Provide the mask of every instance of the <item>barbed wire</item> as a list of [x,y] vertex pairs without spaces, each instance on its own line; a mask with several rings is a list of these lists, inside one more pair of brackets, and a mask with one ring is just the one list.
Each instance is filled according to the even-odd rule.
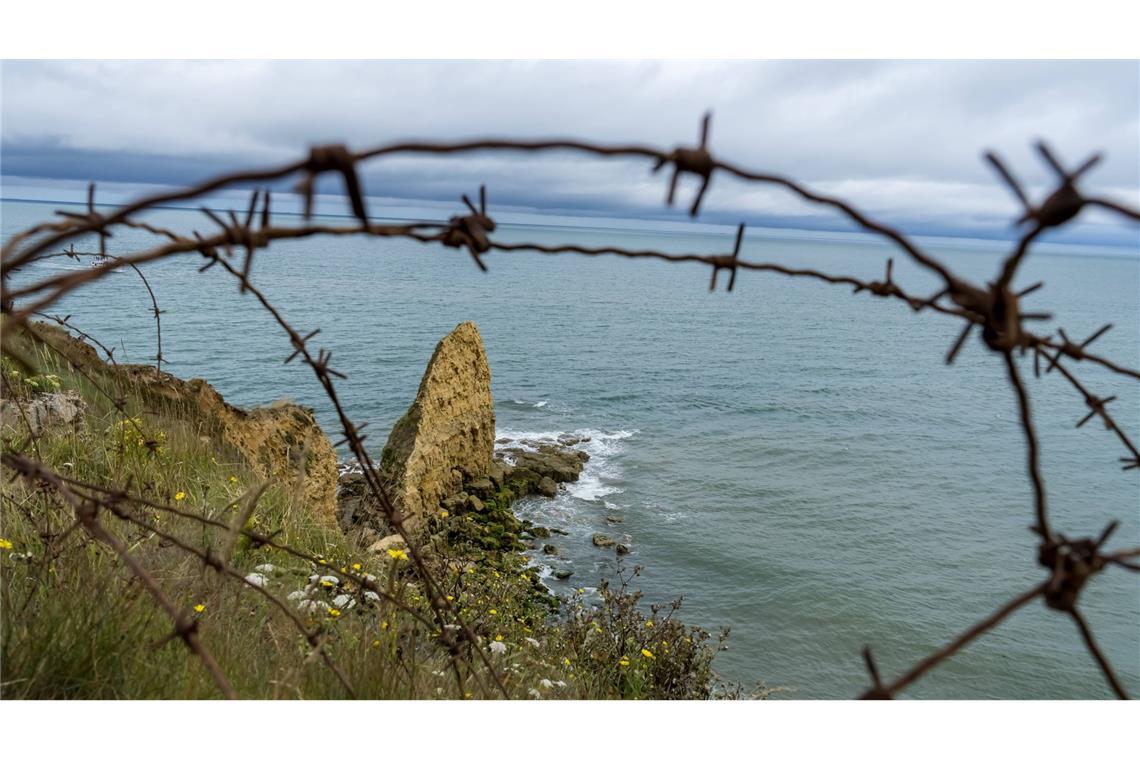
[[[1089,362],[1125,378],[1140,379],[1140,372],[1087,349],[1112,326],[1107,324],[1079,343],[1059,328],[1056,338],[1028,330],[1026,323],[1051,319],[1048,312],[1022,310],[1020,302],[1042,286],[1039,282],[1017,291],[1010,289],[1017,273],[1042,233],[1069,223],[1089,206],[1139,221],[1140,212],[1110,199],[1083,194],[1077,183],[1102,160],[1097,153],[1069,171],[1045,143],[1036,143],[1037,151],[1056,176],[1056,185],[1042,203],[1035,204],[998,155],[983,155],[1024,208],[1016,224],[1025,227],[991,283],[975,284],[950,269],[899,230],[875,220],[844,199],[823,194],[782,175],[754,171],[714,157],[709,147],[711,117],[704,115],[697,144],[665,150],[636,144],[607,145],[571,140],[482,140],[451,142],[399,142],[354,153],[342,144],[313,147],[306,158],[269,168],[225,174],[187,188],[148,195],[105,214],[96,209],[94,184],[90,186],[86,214],[65,212],[61,221],[40,224],[12,237],[0,252],[4,269],[0,305],[12,325],[22,324],[76,289],[124,266],[134,267],[189,253],[205,258],[202,271],[218,266],[237,280],[241,293],[250,293],[287,334],[293,351],[286,362],[299,358],[310,367],[335,410],[344,440],[360,465],[367,488],[404,542],[431,607],[439,643],[448,650],[456,680],[462,685],[461,663],[476,672],[451,632],[456,626],[501,694],[507,691],[473,634],[439,590],[405,521],[365,448],[363,427],[353,424],[336,393],[334,380],[345,376],[330,367],[331,351],[308,349],[319,328],[303,335],[286,321],[252,280],[255,253],[276,241],[324,235],[399,238],[464,250],[480,270],[486,271],[485,257],[490,253],[600,256],[696,263],[710,268],[710,290],[715,290],[721,270],[728,271],[727,291],[732,292],[740,269],[852,287],[852,293],[902,301],[916,312],[928,310],[961,320],[964,326],[944,358],[951,365],[976,329],[989,352],[1001,355],[1025,440],[1026,471],[1031,484],[1038,564],[1046,570],[1046,580],[1010,601],[893,680],[884,682],[869,646],[863,653],[872,684],[863,697],[892,697],[1038,596],[1048,607],[1071,616],[1084,643],[1115,695],[1128,696],[1077,605],[1082,590],[1090,579],[1111,564],[1137,572],[1140,549],[1103,550],[1117,523],[1110,523],[1097,538],[1070,539],[1052,525],[1031,401],[1015,357],[1032,352],[1036,377],[1058,370],[1091,410],[1077,427],[1098,416],[1129,453],[1120,459],[1124,470],[1140,469],[1140,451],[1105,407],[1116,397],[1101,398],[1092,393],[1065,362]],[[487,188],[480,186],[478,207],[464,194],[465,211],[442,223],[372,224],[358,165],[388,156],[415,154],[450,155],[484,151],[534,153],[566,150],[598,157],[650,159],[653,173],[671,167],[665,203],[674,204],[680,177],[689,173],[701,181],[688,212],[695,218],[717,173],[784,189],[807,202],[834,210],[863,230],[887,241],[939,281],[938,291],[922,296],[906,292],[892,277],[894,259],[888,259],[883,279],[871,280],[740,258],[746,225],[740,224],[731,253],[671,253],[654,250],[499,242],[492,238],[497,225],[487,210]],[[243,218],[231,210],[224,217],[205,207],[201,210],[218,230],[187,236],[133,217],[156,206],[195,199],[221,189],[278,182],[296,174],[305,218],[300,226],[273,225],[270,190],[254,189]],[[81,235],[97,234],[100,254],[106,256],[106,241],[117,226],[140,230],[166,239],[152,248],[110,258],[89,269],[46,277],[14,287],[9,276]],[[340,176],[355,224],[330,225],[311,222],[317,178],[326,174]],[[29,478],[67,486],[68,481],[43,477],[42,465],[9,451],[4,462]]]

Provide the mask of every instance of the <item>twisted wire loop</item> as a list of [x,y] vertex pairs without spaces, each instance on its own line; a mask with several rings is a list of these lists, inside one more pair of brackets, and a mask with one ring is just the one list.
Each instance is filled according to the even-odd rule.
[[[785,176],[751,170],[714,157],[709,148],[711,114],[703,115],[697,146],[666,149],[634,144],[607,145],[582,141],[488,139],[454,142],[400,142],[353,153],[344,145],[316,146],[301,160],[273,167],[226,174],[187,188],[149,195],[109,212],[96,211],[93,184],[89,189],[86,213],[62,213],[61,219],[14,234],[1,250],[0,304],[10,326],[22,324],[69,293],[118,269],[188,254],[203,258],[202,271],[218,266],[270,314],[288,338],[291,350],[285,363],[298,359],[310,367],[337,414],[343,440],[358,461],[367,487],[409,549],[409,556],[427,594],[437,641],[447,650],[457,683],[462,684],[461,665],[470,675],[478,672],[469,653],[476,652],[483,666],[485,693],[507,694],[501,679],[479,646],[460,647],[477,639],[432,577],[404,514],[396,507],[364,445],[363,425],[352,423],[333,384],[345,375],[331,367],[331,351],[309,347],[321,330],[299,331],[288,322],[253,281],[254,253],[276,241],[324,235],[398,238],[465,251],[482,272],[489,253],[606,256],[702,265],[710,269],[709,290],[715,292],[721,270],[730,273],[726,290],[733,292],[740,269],[851,287],[852,293],[903,302],[914,312],[930,311],[959,320],[962,328],[943,358],[951,365],[976,332],[984,349],[1001,357],[1018,410],[1038,543],[1036,560],[1047,578],[1013,599],[893,679],[883,677],[868,646],[862,654],[872,684],[862,697],[891,698],[1031,601],[1041,598],[1047,608],[1069,616],[1116,697],[1128,696],[1077,604],[1090,579],[1112,566],[1140,572],[1140,548],[1105,549],[1117,523],[1113,522],[1096,537],[1071,539],[1052,525],[1030,397],[1016,358],[1031,353],[1035,378],[1057,372],[1090,409],[1077,428],[1097,416],[1125,447],[1122,470],[1140,470],[1140,451],[1107,408],[1116,396],[1100,397],[1077,376],[1074,365],[1086,363],[1123,377],[1140,380],[1140,372],[1089,349],[1113,326],[1109,323],[1080,342],[1058,328],[1055,336],[1035,333],[1028,325],[1052,318],[1048,312],[1025,310],[1022,302],[1043,287],[1041,281],[1015,291],[1012,282],[1034,243],[1047,231],[1070,223],[1091,205],[1130,221],[1140,221],[1140,212],[1113,200],[1086,194],[1077,184],[1102,158],[1096,153],[1070,171],[1043,141],[1036,150],[1055,176],[1056,185],[1040,204],[1035,204],[1001,158],[989,151],[982,155],[1023,207],[1013,226],[1022,230],[992,282],[974,284],[925,251],[901,231],[876,220],[842,198],[822,194]],[[781,188],[807,202],[835,211],[866,232],[878,236],[937,278],[940,287],[930,295],[909,292],[893,278],[894,258],[888,258],[883,279],[871,280],[743,258],[745,223],[738,226],[731,254],[672,253],[649,249],[501,242],[490,237],[498,227],[488,212],[486,186],[480,186],[478,206],[463,194],[464,210],[442,223],[380,224],[370,223],[358,167],[364,162],[408,154],[451,155],[485,151],[530,153],[569,151],[600,158],[650,159],[653,173],[672,166],[665,203],[674,204],[681,175],[694,175],[700,183],[688,212],[697,217],[714,175],[721,172],[749,182]],[[201,209],[217,230],[187,236],[134,218],[142,211],[161,205],[196,198],[226,187],[263,186],[300,175],[295,189],[303,201],[304,223],[293,227],[273,224],[269,190],[254,189],[243,217]],[[59,254],[58,248],[84,234],[96,233],[102,255],[115,227],[140,229],[162,240],[151,248],[99,259],[96,266],[12,285],[10,275],[32,262],[56,255],[78,255],[73,246]],[[140,497],[64,478],[17,451],[6,451],[3,462],[24,476],[53,486],[75,507],[78,524],[99,540],[108,540],[97,519],[100,509],[121,518],[115,504]],[[339,174],[355,225],[318,224],[311,220],[317,179],[324,174]],[[223,692],[230,693],[196,634],[175,609],[169,609],[176,633],[204,663]],[[250,540],[303,557],[271,536],[247,533]],[[116,551],[148,588],[145,571],[126,553]],[[172,505],[151,504],[193,520],[203,520]],[[205,555],[204,562],[226,575],[226,563]],[[311,646],[319,650],[320,641],[305,634]],[[160,588],[151,592],[165,608]],[[234,249],[244,251],[239,265]],[[68,317],[54,320],[69,327]]]

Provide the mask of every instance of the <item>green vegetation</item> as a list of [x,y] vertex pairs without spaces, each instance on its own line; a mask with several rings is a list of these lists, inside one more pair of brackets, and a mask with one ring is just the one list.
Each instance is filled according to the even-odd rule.
[[[356,696],[364,698],[476,698],[501,696],[476,648],[486,656],[509,698],[702,698],[737,695],[719,684],[710,666],[718,644],[707,633],[673,619],[679,604],[646,610],[629,586],[637,571],[623,574],[618,586],[560,601],[546,592],[518,550],[527,535],[542,536],[544,529],[518,521],[509,508],[510,494],[501,493],[481,511],[440,512],[426,521],[423,555],[444,596],[479,639],[461,644],[456,676],[448,650],[442,646],[425,590],[404,550],[368,553],[313,514],[297,481],[264,484],[239,453],[226,446],[185,400],[148,397],[132,378],[142,369],[115,369],[101,364],[89,349],[54,329],[36,325],[37,337],[5,332],[3,378],[5,451],[20,451],[68,478],[122,489],[163,509],[123,501],[135,524],[104,509],[99,517],[177,605],[197,620],[200,637],[240,696],[247,698],[343,698],[350,694],[323,660],[324,654],[341,669]],[[76,527],[75,512],[56,490],[4,469],[0,529],[0,686],[4,698],[216,698],[221,694],[202,664],[172,633],[174,623],[117,554]],[[313,559],[303,558],[241,537],[228,565],[281,600],[307,630],[321,632],[317,653],[292,619],[251,586],[221,575],[178,543],[219,554],[228,534],[179,512],[232,525],[261,486],[266,487],[244,525]],[[28,435],[27,409],[58,394],[78,395],[81,415],[67,424],[45,421],[37,438]],[[391,597],[368,590],[369,580]]]

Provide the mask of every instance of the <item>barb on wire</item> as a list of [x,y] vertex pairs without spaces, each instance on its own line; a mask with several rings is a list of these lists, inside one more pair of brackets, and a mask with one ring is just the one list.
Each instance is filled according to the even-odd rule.
[[694,217],[698,214],[700,206],[709,186],[716,164],[707,148],[711,119],[711,112],[704,115],[701,124],[699,143],[696,148],[677,147],[668,154],[660,156],[652,170],[655,174],[667,164],[672,164],[673,168],[666,199],[667,205],[673,206],[680,176],[687,173],[697,176],[701,182],[690,208],[690,215]]

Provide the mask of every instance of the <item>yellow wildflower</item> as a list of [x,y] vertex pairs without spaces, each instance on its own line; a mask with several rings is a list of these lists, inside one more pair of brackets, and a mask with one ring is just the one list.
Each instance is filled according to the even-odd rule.
[[447,601],[454,601],[454,596],[452,595],[447,595],[446,597]]
[[450,516],[448,510],[444,509],[442,511],[441,509],[439,515],[441,519],[445,519]]
[[496,609],[493,608],[488,611],[490,615],[497,615],[498,613]]
[[645,624],[646,629],[647,628],[651,628],[655,626],[652,620],[647,620]]
[[327,565],[327,561],[323,558],[318,560],[318,564],[323,565]]
[[351,568],[355,571],[359,571],[363,568],[362,567],[361,563],[354,563]]
[[333,581],[327,580],[323,580],[320,582],[323,587],[329,588],[334,586],[335,585]]
[[205,605],[202,603],[198,603],[200,604],[195,605],[194,610],[197,613],[203,613],[205,609]]
[[400,549],[388,549],[387,552],[390,557],[394,560],[398,561],[403,560],[408,560],[408,555],[404,550]]
[[503,641],[503,637],[504,638],[501,634],[497,634],[495,637],[495,641],[499,642]]
[[571,665],[571,661],[568,657],[563,659],[563,664],[568,667]]
[[235,476],[231,475],[230,477],[229,475],[229,482],[232,483],[237,483],[239,479]]
[[380,640],[376,639],[372,641],[372,647],[375,648],[379,648],[381,644]]
[[644,648],[640,651],[644,658],[651,659],[655,659],[654,654],[649,650]]
[[380,626],[382,630],[387,630],[389,627],[389,622],[387,621],[382,621]]
[[181,501],[185,499],[186,495],[184,491],[178,491],[174,496],[175,501]]
[[619,660],[618,665],[622,667],[630,667],[630,661],[627,656],[624,656]]
[[9,540],[0,538],[0,550],[9,551],[14,547],[13,543]]
[[333,618],[338,618],[341,614],[340,610],[331,607],[328,611],[329,616]]

